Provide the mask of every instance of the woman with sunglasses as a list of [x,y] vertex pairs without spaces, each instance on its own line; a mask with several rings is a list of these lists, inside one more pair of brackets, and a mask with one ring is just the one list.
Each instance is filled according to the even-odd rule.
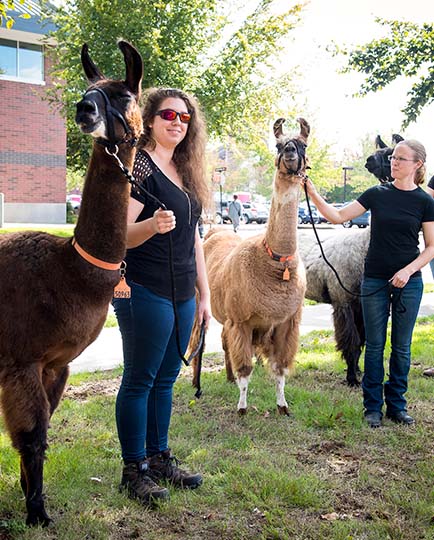
[[[205,126],[199,107],[194,98],[177,89],[158,88],[149,90],[143,111],[144,133],[140,140],[133,171],[135,179],[163,205],[165,210],[151,196],[144,199],[132,191],[128,211],[126,279],[131,289],[131,298],[114,299],[113,303],[123,340],[124,372],[116,404],[116,420],[124,464],[121,487],[132,498],[137,498],[145,504],[168,498],[169,492],[163,484],[168,483],[180,488],[197,488],[202,482],[201,474],[188,472],[178,467],[178,460],[172,455],[168,445],[168,435],[172,406],[173,386],[181,367],[181,359],[177,344],[178,335],[182,354],[187,349],[196,308],[195,284],[199,290],[198,319],[208,325],[211,316],[210,299],[202,246],[197,225],[202,206],[206,204],[208,197],[204,163],[205,149]],[[171,265],[173,270],[177,316],[175,320],[172,298]]]
[[[396,145],[391,156],[391,174],[394,181],[369,188],[358,199],[347,206],[337,209],[323,200],[310,180],[306,181],[308,193],[320,212],[332,223],[343,223],[371,210],[371,232],[361,289],[361,298],[366,337],[364,374],[362,382],[365,420],[370,427],[375,428],[381,426],[383,402],[386,404],[386,416],[396,423],[407,425],[413,424],[414,420],[407,412],[407,404],[404,395],[407,391],[412,335],[423,292],[423,284],[420,269],[434,257],[434,200],[419,186],[424,182],[426,153],[422,144],[414,140],[405,140]],[[391,331],[391,353],[389,363],[389,378],[384,385],[384,350],[386,341],[387,327],[390,311],[392,324]],[[422,228],[426,248],[420,253],[418,246],[418,235]]]

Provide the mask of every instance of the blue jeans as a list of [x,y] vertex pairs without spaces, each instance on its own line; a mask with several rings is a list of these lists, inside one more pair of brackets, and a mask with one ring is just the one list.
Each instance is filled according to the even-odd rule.
[[[139,461],[168,449],[168,435],[172,406],[173,386],[180,370],[182,361],[177,351],[173,308],[170,300],[156,295],[141,285],[130,281],[131,291],[131,299],[113,299],[113,304],[122,336],[124,360],[124,372],[116,403],[116,422],[124,462]],[[177,304],[180,340],[182,351],[186,350],[190,336],[195,312],[195,296],[188,300]]]
[[434,278],[434,260],[433,258],[430,262],[430,266],[433,278]]
[[[383,404],[384,359],[383,357],[387,331],[387,326],[390,310],[392,319],[391,336],[391,353],[389,363],[389,378],[384,385],[384,399],[386,403],[387,414],[393,415],[400,411],[406,411],[406,400],[404,396],[407,390],[407,383],[410,366],[410,353],[413,329],[415,324],[423,292],[423,282],[421,276],[410,279],[404,288],[400,289],[390,285],[371,296],[361,298],[366,337],[364,372],[362,384],[365,413],[376,412],[381,412]],[[361,289],[362,294],[366,294],[376,290],[386,284],[388,280],[364,277]]]

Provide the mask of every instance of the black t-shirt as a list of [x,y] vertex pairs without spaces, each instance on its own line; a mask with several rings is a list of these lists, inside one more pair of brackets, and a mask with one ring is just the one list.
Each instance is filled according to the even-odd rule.
[[[391,183],[373,186],[365,191],[357,200],[365,208],[371,210],[371,229],[370,242],[365,263],[365,273],[367,277],[390,279],[396,272],[410,263],[417,258],[420,252],[418,246],[418,236],[423,222],[434,221],[434,199],[419,187],[411,191],[400,190]],[[412,277],[422,275],[419,270]]]
[[432,189],[434,189],[434,176],[432,176],[427,185]]
[[[142,184],[144,188],[161,201],[168,209],[173,211],[176,217],[176,226],[174,230],[166,234],[156,234],[139,246],[127,250],[126,260],[127,266],[126,273],[127,279],[132,280],[148,288],[157,295],[171,299],[171,283],[169,261],[169,234],[172,238],[175,284],[177,301],[189,300],[195,293],[196,270],[195,251],[194,245],[196,225],[201,212],[201,207],[192,195],[181,189],[163,174],[145,151],[139,150],[136,155],[133,171],[133,176]],[[136,222],[150,218],[159,206],[149,197]],[[132,191],[131,196],[141,202],[140,197]]]

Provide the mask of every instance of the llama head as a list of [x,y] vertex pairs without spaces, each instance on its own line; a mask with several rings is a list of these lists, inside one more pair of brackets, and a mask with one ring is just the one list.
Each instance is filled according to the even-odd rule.
[[123,54],[126,67],[125,81],[118,81],[107,79],[96,66],[89,56],[87,43],[83,45],[81,53],[81,61],[90,86],[79,103],[77,103],[76,122],[83,133],[89,134],[94,138],[100,141],[105,145],[112,148],[116,145],[125,142],[134,143],[140,136],[143,130],[142,118],[138,102],[141,94],[141,81],[143,74],[143,64],[141,56],[132,45],[124,41],[119,41],[118,45]]
[[276,141],[277,154],[275,164],[278,170],[286,174],[298,174],[304,171],[308,167],[308,163],[306,155],[307,140],[310,132],[310,127],[307,121],[302,118],[297,119],[300,125],[300,132],[297,136],[291,137],[283,133],[282,129],[285,118],[280,118],[275,121],[273,128]]
[[403,137],[398,134],[392,134],[392,146],[387,146],[378,134],[375,140],[376,151],[368,157],[365,164],[365,168],[377,178],[382,183],[392,181],[389,157],[393,153],[394,146],[403,140]]

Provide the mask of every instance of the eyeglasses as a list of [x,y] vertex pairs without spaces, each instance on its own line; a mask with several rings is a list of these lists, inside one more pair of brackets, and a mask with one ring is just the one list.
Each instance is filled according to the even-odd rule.
[[389,162],[396,161],[399,163],[404,162],[416,162],[417,160],[410,159],[399,157],[397,157],[393,155],[389,155],[388,158]]
[[191,114],[188,112],[178,112],[172,109],[163,109],[163,110],[156,111],[155,116],[159,116],[163,119],[167,121],[174,121],[178,116],[182,123],[188,124],[190,122],[191,118]]

